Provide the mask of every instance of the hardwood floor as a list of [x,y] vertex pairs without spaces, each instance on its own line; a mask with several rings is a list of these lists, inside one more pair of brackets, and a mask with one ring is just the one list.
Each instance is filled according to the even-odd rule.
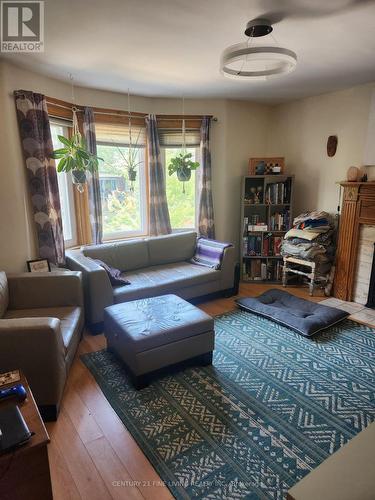
[[[48,448],[54,497],[55,500],[87,500],[126,499],[165,500],[174,498],[171,494],[120,420],[102,393],[93,377],[80,360],[80,354],[105,348],[105,340],[103,335],[95,336],[86,333],[81,342],[68,379],[58,421],[46,425],[52,441]],[[235,309],[234,298],[220,299],[202,304],[199,307],[214,316]],[[270,287],[264,285],[242,284],[240,288],[240,296],[256,296]],[[308,298],[308,289],[288,287],[288,291],[298,296]],[[323,297],[310,298],[315,301],[320,301]]]

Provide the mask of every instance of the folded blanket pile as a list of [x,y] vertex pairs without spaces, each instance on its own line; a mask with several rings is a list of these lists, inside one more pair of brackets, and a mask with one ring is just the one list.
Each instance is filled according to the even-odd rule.
[[325,274],[329,272],[333,262],[335,253],[334,232],[334,225],[331,217],[327,212],[316,210],[304,213],[295,218],[293,222],[293,228],[286,233],[282,246],[282,255],[287,256],[291,256],[305,260],[313,261],[317,263],[318,273]]

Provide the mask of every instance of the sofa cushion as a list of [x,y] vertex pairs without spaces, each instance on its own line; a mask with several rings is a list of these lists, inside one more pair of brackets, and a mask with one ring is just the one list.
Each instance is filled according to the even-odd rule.
[[124,271],[129,271],[146,267],[150,265],[149,260],[148,246],[146,240],[142,239],[143,240],[132,240],[116,243],[116,262],[115,267]]
[[148,239],[149,261],[149,265],[156,265],[165,264],[183,261],[191,259],[195,252],[197,236],[196,232],[187,232],[185,233],[180,233],[157,237]]
[[30,309],[8,310],[5,315],[5,319],[43,317],[51,317],[59,319],[61,322],[61,332],[64,345],[66,352],[69,352],[75,333],[80,335],[82,319],[82,308],[69,306],[70,307],[42,308]]
[[199,285],[219,280],[221,276],[221,272],[213,269],[199,266],[186,262],[181,262],[177,263],[157,266],[153,266],[131,273],[126,273],[126,278],[130,281],[130,285],[125,286],[114,289],[114,299],[115,303],[149,297],[159,295],[162,293],[174,292],[176,290],[191,286]]
[[82,249],[85,256],[102,261],[109,265],[122,271],[127,271],[149,266],[148,247],[146,240],[142,239],[140,240],[132,240],[120,242],[98,245],[87,246]]
[[0,272],[0,317],[1,319],[4,315],[8,307],[9,302],[9,298],[8,281],[5,272]]

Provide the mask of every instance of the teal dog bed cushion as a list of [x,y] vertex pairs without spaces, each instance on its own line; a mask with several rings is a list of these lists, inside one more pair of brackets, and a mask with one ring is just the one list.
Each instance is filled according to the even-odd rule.
[[290,328],[307,337],[311,336],[341,321],[350,315],[345,311],[322,305],[300,298],[294,296],[285,291],[276,289],[272,289],[255,298],[242,298],[235,301],[241,309],[250,312],[260,315]]

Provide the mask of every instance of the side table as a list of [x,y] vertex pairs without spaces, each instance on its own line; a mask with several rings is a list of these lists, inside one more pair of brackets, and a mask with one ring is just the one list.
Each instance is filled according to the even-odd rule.
[[[22,403],[17,403],[14,399],[6,400],[0,402],[0,408],[10,404],[17,404],[22,414],[29,429],[34,433],[28,442],[13,451],[0,455],[0,500],[53,500],[47,448],[50,439],[40,415],[31,391],[26,379],[21,372],[21,379],[19,383],[23,384],[27,392],[27,399]],[[10,384],[1,388],[11,387],[16,384]]]

